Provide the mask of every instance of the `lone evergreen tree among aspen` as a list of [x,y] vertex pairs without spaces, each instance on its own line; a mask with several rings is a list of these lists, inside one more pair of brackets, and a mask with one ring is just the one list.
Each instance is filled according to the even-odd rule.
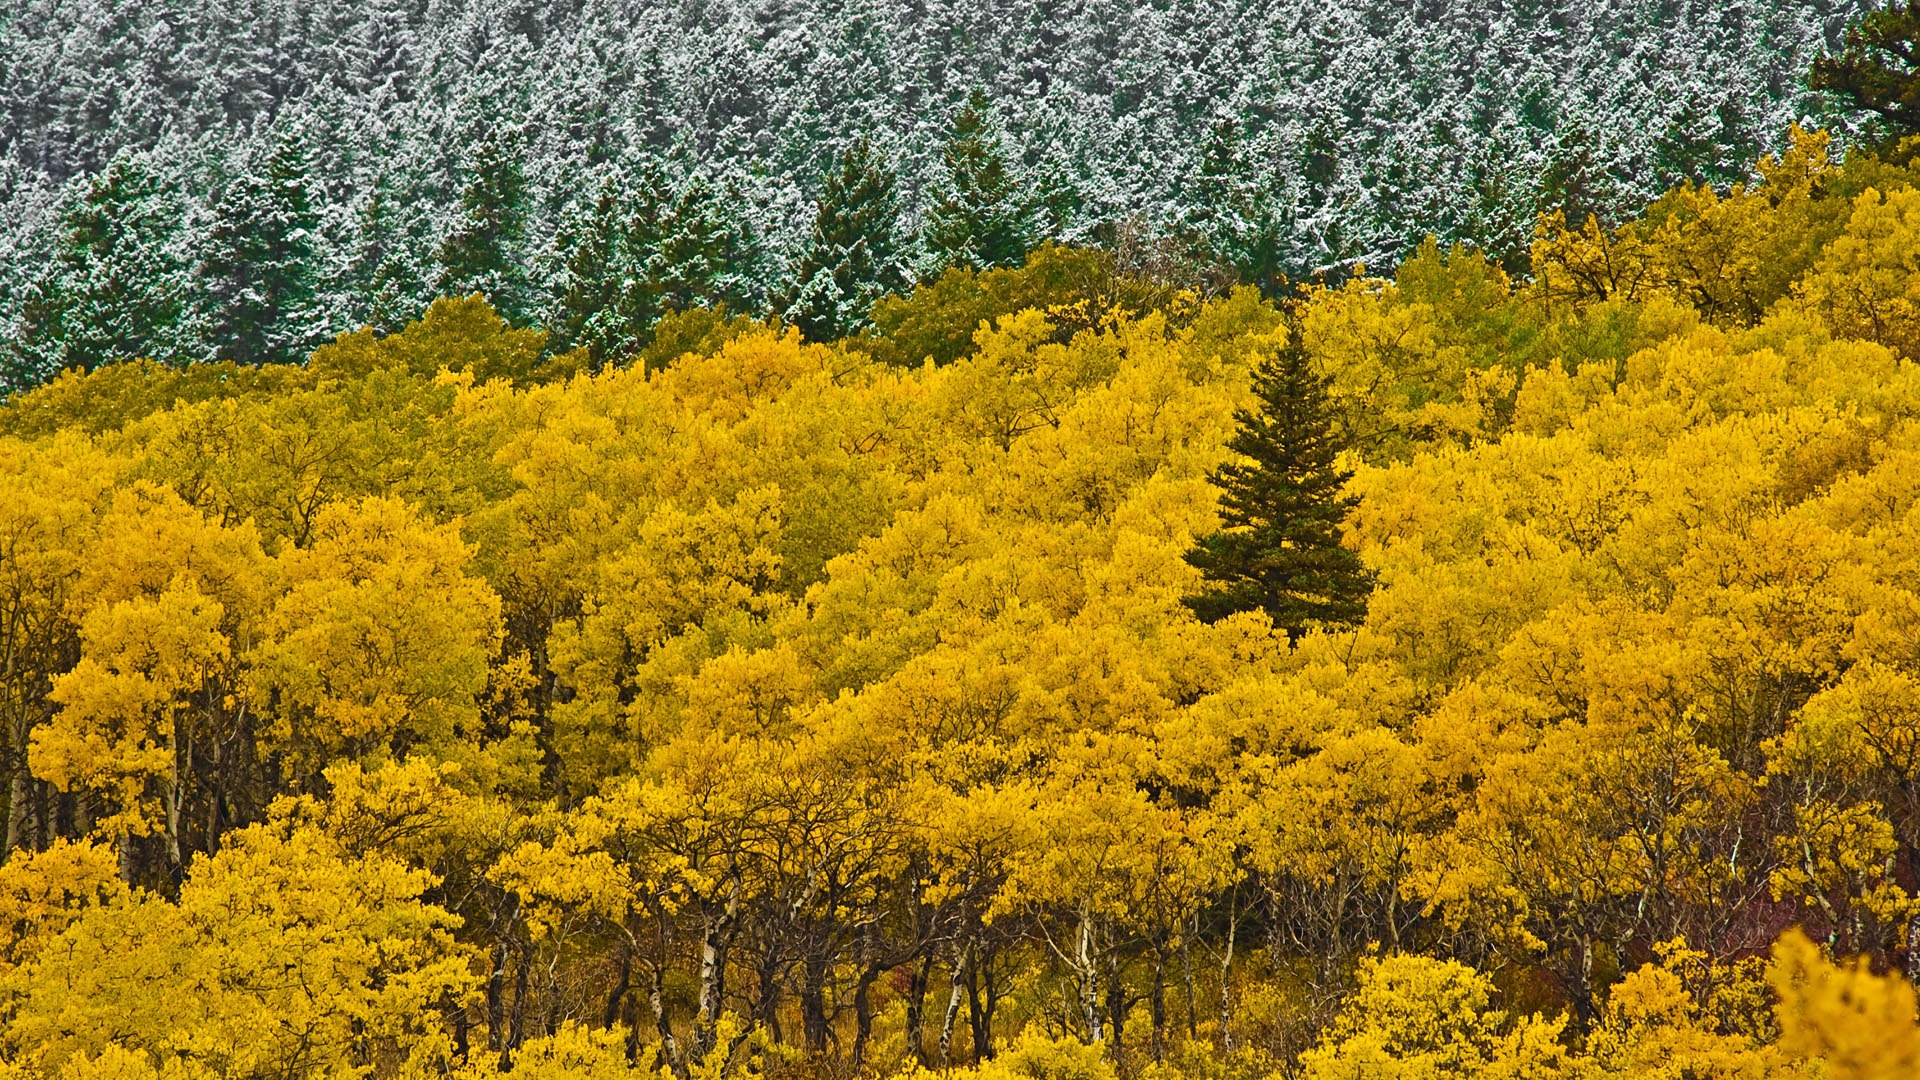
[[1352,473],[1339,467],[1336,459],[1343,446],[1328,404],[1329,378],[1316,373],[1296,334],[1285,349],[1258,367],[1253,380],[1260,407],[1238,412],[1239,430],[1228,445],[1242,459],[1224,464],[1210,478],[1221,491],[1222,530],[1202,538],[1186,558],[1213,587],[1185,601],[1198,617],[1210,623],[1242,611],[1262,610],[1295,641],[1310,627],[1357,623],[1364,618],[1374,579],[1353,551],[1341,545],[1341,525],[1359,499],[1344,492]]

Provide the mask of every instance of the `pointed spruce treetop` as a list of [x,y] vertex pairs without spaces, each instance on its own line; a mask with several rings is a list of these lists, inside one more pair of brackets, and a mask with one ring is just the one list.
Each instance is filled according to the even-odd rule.
[[962,266],[975,270],[1019,265],[1035,243],[1035,210],[1031,196],[1009,162],[984,92],[976,89],[954,121],[954,135],[941,154],[948,182],[926,214],[925,244],[942,266]]
[[301,362],[317,343],[315,240],[319,228],[303,150],[296,137],[284,132],[255,147],[213,200],[211,223],[203,238],[195,277],[203,355],[248,364]]
[[824,177],[809,244],[796,269],[792,295],[785,316],[813,341],[834,341],[848,336],[868,324],[868,314],[875,299],[906,288],[905,256],[897,240],[898,213],[895,173],[864,136],[851,143],[841,155],[836,169]]
[[98,175],[73,183],[58,217],[59,232],[48,262],[24,292],[16,332],[0,349],[0,393],[31,386],[69,367],[87,371],[111,361],[136,358],[178,359],[186,267],[178,241],[184,208],[177,189],[147,155],[122,150]]
[[520,156],[519,140],[507,133],[488,131],[478,140],[471,153],[457,217],[435,253],[440,270],[435,290],[441,297],[481,293],[509,322],[521,322],[525,315],[525,283],[519,255],[526,228],[526,183]]

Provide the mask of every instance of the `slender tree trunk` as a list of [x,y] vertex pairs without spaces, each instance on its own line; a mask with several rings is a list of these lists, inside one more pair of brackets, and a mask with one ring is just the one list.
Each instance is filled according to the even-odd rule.
[[[55,820],[55,809],[58,803],[58,795],[47,781],[33,780],[30,785],[33,792],[33,816],[37,840],[35,849],[44,851],[57,839],[65,835],[61,830],[61,822]],[[77,831],[67,838],[78,839],[80,835]]]
[[[671,1018],[664,998],[659,969],[649,964],[645,972],[647,998],[654,1017],[655,1029],[660,1039],[659,1050],[664,1065],[676,1075],[684,1079],[687,1074],[687,1064],[672,1029]],[[632,1039],[637,1041],[637,1025]]]
[[1196,999],[1195,985],[1187,934],[1183,932],[1179,948],[1185,995],[1185,1016],[1188,1039],[1193,1041],[1197,1036]]
[[640,1045],[640,1021],[637,1002],[629,995],[623,1015],[623,1019],[626,1030],[624,1042],[624,1055],[629,1067],[633,1067],[637,1061]]
[[981,1042],[977,1051],[981,1060],[990,1060],[997,1054],[992,1038],[995,1013],[1001,997],[994,950],[987,949],[979,966],[980,979],[984,987],[984,1004],[980,1026]]
[[6,705],[8,743],[6,751],[9,774],[9,793],[4,851],[0,851],[0,861],[6,860],[22,841],[27,793],[27,749],[29,737],[26,706],[23,693],[17,698],[13,690],[17,676],[17,660],[10,626],[4,670],[0,675],[0,698]]
[[17,719],[9,725],[11,730],[9,796],[4,853],[0,853],[0,858],[10,857],[11,853],[26,843],[30,805],[30,775],[28,770],[26,749],[29,733],[24,719]]
[[504,939],[496,942],[493,952],[493,960],[486,988],[486,1001],[488,1024],[488,1049],[493,1052],[505,1049],[505,1016],[504,985],[507,957],[507,947]]
[[1575,954],[1569,995],[1573,1008],[1575,1029],[1583,1032],[1589,1029],[1594,1015],[1591,975],[1593,960],[1592,940],[1585,932],[1574,937]]
[[990,968],[992,961],[991,953],[982,948],[976,951],[974,961],[970,964],[966,982],[969,1029],[972,1046],[973,1058],[976,1063],[987,1058],[991,1035],[981,992],[982,968]]
[[1153,959],[1152,978],[1150,993],[1151,1025],[1150,1052],[1155,1063],[1162,1063],[1165,1056],[1166,1038],[1165,965],[1161,953],[1156,949]]
[[924,1067],[929,1065],[926,1056],[923,1023],[925,996],[933,962],[932,949],[928,951],[913,970],[910,979],[905,1021],[905,1030],[909,1053],[917,1063]]
[[870,966],[863,969],[856,982],[853,996],[856,1024],[856,1031],[851,1058],[852,1069],[857,1073],[864,1064],[872,1027],[871,987],[874,982],[886,969],[880,967]]
[[1091,915],[1083,913],[1080,922],[1076,960],[1081,980],[1081,1005],[1089,1043],[1097,1043],[1104,1041],[1099,975],[1095,959],[1094,932]]
[[[1906,953],[1903,967],[1909,983],[1920,984],[1920,909],[1916,909],[1907,921],[1905,937]],[[1920,879],[1920,844],[1903,840],[1899,846],[1910,873]],[[1908,785],[1902,784],[1908,806],[1913,806],[1913,794]]]
[[803,982],[800,992],[804,1042],[809,1054],[817,1057],[825,1054],[828,1040],[828,1020],[824,1000],[828,966],[824,959],[810,958],[803,966]]
[[185,746],[178,738],[176,733],[169,733],[169,748],[172,760],[168,786],[165,794],[167,810],[167,821],[165,841],[170,873],[177,878],[184,864],[180,837],[183,813],[184,785],[185,772],[181,760],[185,752]]
[[1237,897],[1237,891],[1230,893],[1227,932],[1221,962],[1221,984],[1219,1010],[1219,1028],[1222,1052],[1230,1055],[1235,1048],[1232,1030],[1234,1011],[1232,988],[1232,969],[1238,922],[1234,901]]
[[505,1049],[509,1054],[524,1042],[526,1008],[529,988],[531,957],[522,951],[516,965],[513,1000],[509,1020],[508,1038]]
[[1906,942],[1907,952],[1905,960],[1905,970],[1909,982],[1920,984],[1920,911],[1916,911],[1909,919],[1906,932]]
[[731,898],[722,912],[708,916],[702,940],[700,986],[698,1012],[689,1040],[687,1065],[699,1063],[713,1047],[714,1031],[724,1002],[728,939],[737,907],[737,895]]
[[943,1068],[950,1068],[952,1064],[952,1038],[954,1028],[965,990],[965,984],[970,948],[956,949],[951,975],[948,1001],[944,1013],[939,1041],[940,1057]]
[[754,1021],[765,1028],[776,1043],[785,1042],[779,1009],[782,987],[779,977],[780,965],[774,950],[770,949],[765,952],[756,968],[756,990],[751,1010]]
[[464,1063],[469,1053],[469,1020],[466,1006],[453,1000],[450,994],[443,999],[443,1008],[448,1017],[453,1033],[455,1058]]
[[619,972],[614,987],[610,992],[603,1010],[602,1024],[603,1028],[612,1028],[619,1021],[624,1003],[632,984],[632,952],[630,946],[621,948]]

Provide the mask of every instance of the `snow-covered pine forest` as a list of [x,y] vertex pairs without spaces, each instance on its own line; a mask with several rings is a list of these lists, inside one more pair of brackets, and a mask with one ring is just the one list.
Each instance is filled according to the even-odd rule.
[[403,324],[439,293],[481,291],[514,322],[551,329],[554,347],[639,334],[658,311],[701,302],[791,316],[818,335],[857,327],[874,295],[954,262],[1002,262],[1047,239],[1109,242],[1118,234],[1170,237],[1218,267],[1263,284],[1353,265],[1388,266],[1428,232],[1520,260],[1540,211],[1622,216],[1679,180],[1735,183],[1801,119],[1846,132],[1849,120],[1803,86],[1810,59],[1868,5],[1856,0],[953,0],[146,0],[12,0],[0,14],[0,390],[115,357],[296,359],[343,329]]

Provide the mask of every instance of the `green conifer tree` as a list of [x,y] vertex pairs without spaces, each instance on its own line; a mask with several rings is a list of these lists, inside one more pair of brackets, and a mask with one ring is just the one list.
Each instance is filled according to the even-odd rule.
[[259,156],[247,162],[212,202],[213,221],[205,236],[195,277],[203,355],[244,363],[301,362],[317,343],[314,241],[319,221],[310,194],[303,151],[295,139],[283,134]]
[[1293,641],[1311,627],[1350,624],[1363,620],[1373,580],[1355,553],[1341,544],[1341,525],[1358,500],[1343,490],[1352,473],[1337,466],[1343,442],[1332,421],[1327,378],[1316,373],[1297,340],[1258,368],[1253,383],[1260,407],[1238,413],[1239,430],[1228,445],[1241,459],[1224,464],[1211,478],[1221,492],[1222,530],[1202,538],[1186,558],[1213,587],[1185,601],[1201,620],[1212,622],[1241,611],[1261,610]]
[[954,134],[942,153],[948,184],[926,212],[925,246],[942,267],[958,266],[977,270],[1019,265],[1035,243],[1034,201],[1014,173],[992,120],[989,103],[983,91],[976,90],[954,120]]
[[608,177],[592,203],[582,209],[564,225],[555,242],[561,262],[545,323],[550,332],[550,348],[557,353],[576,347],[586,347],[596,365],[606,362],[609,342],[596,329],[608,322],[603,315],[617,308],[621,297],[622,214],[625,208],[618,178]]
[[808,248],[797,267],[793,295],[786,307],[786,317],[814,341],[831,341],[846,337],[867,325],[871,305],[880,297],[906,288],[905,259],[895,236],[898,217],[894,175],[864,136],[850,144],[840,157],[837,169],[824,178]]
[[[660,204],[642,197],[628,240],[629,253],[645,267],[643,278],[657,300],[659,312],[722,305],[743,308],[755,307],[744,270],[754,243],[744,221],[731,211],[743,201],[741,193],[730,184],[718,185],[698,172],[689,177],[655,221],[647,212]],[[645,232],[657,228],[653,244],[646,244]]]
[[185,266],[178,253],[177,237],[182,214],[175,192],[142,156],[123,151],[71,198],[61,215],[59,241],[49,265],[25,292],[15,335],[0,355],[0,393],[34,385],[68,367],[88,370],[114,360],[134,358],[175,359],[183,312],[181,302]]
[[468,168],[468,179],[461,195],[459,216],[435,253],[440,271],[435,290],[441,297],[480,293],[509,322],[520,323],[526,317],[525,278],[519,254],[525,235],[525,183],[518,142],[512,135],[489,131],[477,141]]
[[406,222],[395,212],[396,195],[389,190],[384,179],[373,188],[360,209],[353,256],[336,283],[335,308],[353,313],[347,325],[368,325],[385,334],[397,333],[418,318],[431,299],[426,288],[431,268],[422,268],[420,256],[427,251],[428,244],[411,245]]
[[1859,22],[1849,27],[1839,54],[1823,53],[1813,64],[1809,82],[1811,89],[1841,94],[1859,108],[1877,115],[1895,139],[1920,133],[1920,0],[1907,0],[1866,14]]
[[660,220],[654,243],[643,246],[637,229],[632,250],[646,265],[645,279],[650,283],[661,307],[683,310],[712,302],[727,261],[727,231],[713,186],[697,173],[685,182]]
[[654,327],[665,311],[667,257],[663,254],[669,230],[675,227],[675,195],[660,161],[646,161],[630,171],[622,184],[616,220],[607,223],[614,231],[607,295],[611,303],[585,315],[582,343],[606,362],[623,362],[638,354],[651,341]]
[[1264,174],[1250,163],[1242,127],[1237,118],[1214,122],[1203,145],[1199,172],[1193,181],[1194,195],[1188,225],[1194,240],[1205,247],[1205,257],[1230,269],[1238,280],[1256,286],[1269,296],[1280,296],[1286,289],[1284,227],[1275,214],[1271,192],[1263,189]]
[[608,179],[592,204],[577,213],[556,242],[562,266],[554,278],[547,310],[556,349],[585,347],[596,364],[617,363],[634,356],[649,343],[654,325],[668,312],[720,306],[751,306],[742,265],[753,242],[742,221],[729,209],[740,201],[738,192],[696,173],[674,190],[657,162],[646,162],[628,174]]

